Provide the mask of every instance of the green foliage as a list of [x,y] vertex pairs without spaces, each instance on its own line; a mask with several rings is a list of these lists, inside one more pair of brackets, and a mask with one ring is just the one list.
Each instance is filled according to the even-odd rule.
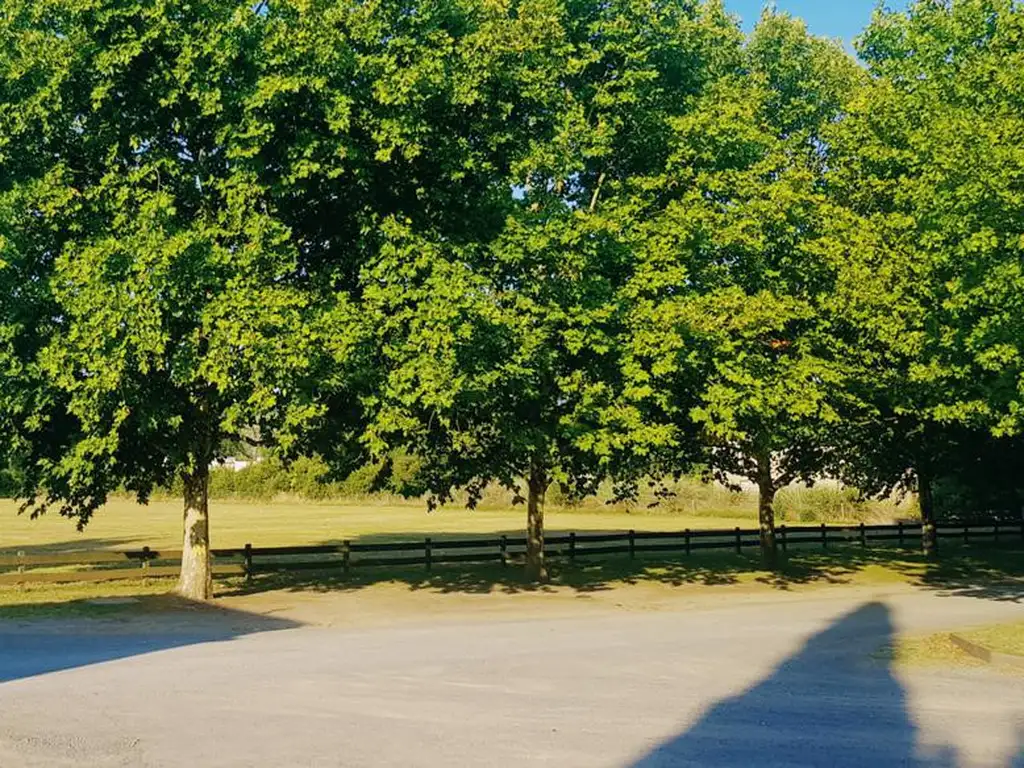
[[866,500],[857,489],[829,484],[823,484],[812,487],[793,486],[781,489],[776,497],[775,510],[780,520],[789,523],[847,523],[851,522],[888,523],[898,518],[911,516],[911,511],[908,504],[899,507],[893,500]]
[[849,433],[846,475],[868,490],[930,481],[973,461],[969,442],[959,439],[964,430],[1011,436],[1020,432],[1024,383],[1022,348],[1024,341],[1024,266],[1020,224],[1024,201],[1020,180],[1024,167],[1024,45],[1024,8],[1010,0],[968,0],[954,3],[914,2],[906,13],[878,12],[858,44],[872,77],[848,104],[846,117],[830,132],[831,167],[830,188],[843,209],[836,212],[828,256],[838,270],[833,309],[854,335],[850,360],[857,372],[849,385],[873,415],[843,427]]
[[[51,505],[85,523],[109,491],[121,485],[143,497],[178,474],[202,472],[223,439],[258,424],[266,436],[284,439],[319,412],[302,387],[325,346],[309,293],[300,288],[302,244],[276,210],[274,190],[264,180],[272,160],[254,150],[251,133],[277,122],[259,101],[264,84],[275,77],[262,49],[271,20],[232,0],[211,0],[174,8],[164,2],[12,0],[0,16],[0,211],[5,211],[0,256],[6,272],[37,275],[35,295],[16,298],[15,307],[46,319],[39,327],[17,326],[20,347],[4,354],[5,365],[17,364],[27,385],[14,426],[28,453],[23,491],[41,512]],[[273,160],[274,176],[290,170],[290,163]]]
[[768,504],[774,491],[798,480],[810,480],[826,466],[831,437],[845,403],[843,345],[825,305],[833,289],[835,270],[821,255],[816,241],[824,235],[830,208],[822,180],[827,167],[821,133],[837,116],[860,75],[854,62],[835,44],[809,36],[802,22],[767,11],[744,48],[737,45],[731,69],[725,71],[695,100],[692,112],[673,121],[673,150],[663,171],[648,182],[669,202],[644,225],[636,246],[639,265],[626,291],[631,321],[626,339],[628,395],[638,400],[649,421],[664,427],[643,434],[659,442],[669,471],[686,470],[699,443],[708,473],[725,483],[737,475],[759,485]]
[[[653,4],[636,0],[379,0],[283,0],[255,5],[237,0],[5,0],[0,17],[0,462],[0,489],[84,522],[118,488],[140,496],[202,477],[211,461],[255,443],[275,456],[238,472],[214,471],[213,495],[328,497],[383,492],[476,504],[495,485],[520,497],[527,478],[534,501],[550,486],[552,502],[581,506],[583,498],[698,507],[724,492],[684,478],[698,465],[723,482],[739,476],[758,484],[765,500],[791,483],[835,472],[870,495],[937,484],[940,506],[1019,508],[1019,480],[981,483],[989,467],[1018,479],[1024,392],[1024,8],[1012,0],[918,1],[903,13],[879,10],[858,44],[864,67],[787,15],[769,11],[746,37],[717,0]],[[779,513],[798,518],[871,514],[844,490],[779,491]],[[666,477],[667,497],[641,484],[649,476]]]
[[15,497],[23,482],[20,470],[13,466],[0,468],[0,498],[11,498]]
[[625,436],[644,427],[636,412],[621,404],[620,340],[623,329],[618,293],[633,273],[629,223],[657,204],[643,188],[644,179],[667,163],[672,148],[673,120],[688,112],[693,98],[732,54],[723,39],[737,50],[742,36],[717,4],[567,3],[545,0],[527,15],[505,16],[487,36],[502,29],[502,47],[517,50],[517,58],[503,69],[517,98],[503,165],[494,167],[493,189],[504,196],[496,229],[477,231],[472,239],[458,241],[436,228],[393,217],[380,229],[387,241],[364,272],[364,305],[384,369],[384,377],[370,401],[373,417],[367,439],[378,456],[394,446],[406,446],[423,461],[421,476],[432,499],[443,502],[465,487],[473,504],[492,480],[514,490],[526,476],[543,489],[551,478],[581,494],[594,491],[600,479],[629,460]]
[[1015,523],[1024,519],[1024,484],[1021,480],[1024,475],[1024,439],[1005,437],[995,438],[986,432],[975,431],[959,435],[956,454],[960,459],[948,467],[935,481],[935,510],[937,519],[948,521],[963,521],[1001,519]]
[[[216,500],[232,498],[270,501],[277,497],[296,497],[307,501],[350,500],[381,495],[417,497],[425,493],[418,478],[420,462],[414,457],[399,452],[388,462],[370,462],[356,469],[340,480],[336,478],[331,466],[323,458],[316,456],[302,456],[287,462],[273,456],[253,462],[240,469],[215,466],[210,472],[209,495]],[[155,490],[157,494],[179,496],[184,492],[180,477],[165,487]]]

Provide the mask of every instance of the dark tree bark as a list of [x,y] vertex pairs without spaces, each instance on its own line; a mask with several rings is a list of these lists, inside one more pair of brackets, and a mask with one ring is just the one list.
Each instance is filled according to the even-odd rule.
[[531,468],[531,472],[528,482],[527,517],[527,531],[526,574],[529,579],[539,582],[547,581],[548,576],[544,555],[544,502],[548,481],[547,474],[543,467],[535,463]]
[[194,472],[184,474],[184,504],[183,537],[181,568],[177,590],[178,594],[186,598],[199,601],[212,599],[212,573],[209,540],[208,507],[209,471],[207,463],[201,463]]
[[934,556],[937,552],[937,532],[935,518],[933,491],[931,478],[927,471],[918,470],[917,477],[919,501],[922,523],[922,548],[925,555]]
[[756,456],[757,468],[757,474],[756,481],[758,486],[759,496],[758,500],[760,543],[762,557],[766,564],[773,567],[776,563],[777,555],[774,502],[777,489],[772,475],[771,456],[767,453]]

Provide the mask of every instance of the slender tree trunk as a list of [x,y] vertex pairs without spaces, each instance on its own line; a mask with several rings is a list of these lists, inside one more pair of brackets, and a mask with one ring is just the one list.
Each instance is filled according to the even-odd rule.
[[195,471],[184,476],[184,502],[183,539],[181,568],[177,591],[182,596],[193,600],[202,601],[212,599],[212,574],[209,541],[208,510],[209,471],[207,465],[201,464]]
[[527,577],[532,581],[543,582],[547,580],[548,576],[544,556],[544,502],[548,481],[545,470],[536,463],[532,467],[528,483],[529,487],[527,505],[527,533],[526,570]]
[[759,526],[761,553],[765,564],[774,567],[777,559],[777,550],[774,503],[776,492],[775,483],[772,476],[771,458],[770,454],[762,454],[756,458],[757,464],[757,482],[759,493],[758,505],[759,511]]
[[922,524],[922,547],[924,554],[930,557],[935,555],[937,551],[937,534],[935,518],[932,479],[926,471],[918,470],[918,493]]

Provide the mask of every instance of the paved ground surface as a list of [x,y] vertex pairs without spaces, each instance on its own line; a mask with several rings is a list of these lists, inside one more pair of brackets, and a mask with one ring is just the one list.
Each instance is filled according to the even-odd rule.
[[646,614],[614,613],[514,621],[496,619],[355,629],[300,626],[290,620],[228,611],[158,616],[143,622],[0,622],[0,766],[515,766],[823,765],[836,766],[1024,766],[1024,679],[984,670],[894,670],[872,653],[900,631],[918,632],[1023,618],[1024,604],[905,591],[882,594],[848,589],[794,599],[728,602]]

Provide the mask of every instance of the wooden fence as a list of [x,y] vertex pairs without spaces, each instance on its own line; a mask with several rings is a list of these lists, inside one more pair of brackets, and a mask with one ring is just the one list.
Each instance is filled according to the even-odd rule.
[[[460,539],[432,538],[401,542],[376,542],[344,541],[336,545],[284,547],[246,547],[213,550],[214,575],[220,577],[304,570],[333,570],[348,573],[352,568],[378,566],[423,566],[428,572],[436,564],[465,563],[513,563],[525,557],[526,538],[503,535]],[[181,551],[160,551],[147,547],[129,551],[90,551],[42,553],[0,553],[0,584],[76,582],[175,576],[180,564]],[[626,555],[633,558],[642,553],[685,556],[705,550],[729,550],[738,553],[759,547],[759,530],[737,528],[730,530],[686,530],[675,532],[570,533],[546,536],[545,556],[572,561],[599,556]],[[899,547],[920,546],[922,534],[920,525],[900,523],[895,525],[819,526],[778,526],[777,537],[780,550],[864,546],[879,542]],[[938,540],[953,540],[964,543],[1014,541],[1024,543],[1024,524],[988,523],[938,525]]]

